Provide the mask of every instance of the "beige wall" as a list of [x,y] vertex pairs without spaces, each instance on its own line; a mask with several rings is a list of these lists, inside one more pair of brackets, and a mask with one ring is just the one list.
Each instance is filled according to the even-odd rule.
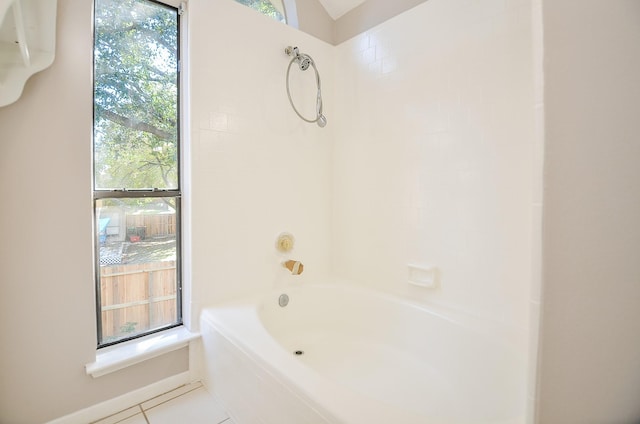
[[187,370],[187,353],[184,349],[97,379],[85,375],[84,365],[95,359],[96,333],[92,261],[91,150],[92,113],[91,52],[91,2],[82,0],[59,0],[58,8],[56,60],[50,68],[30,79],[21,98],[14,104],[0,109],[0,351],[0,422],[15,424],[44,422]]
[[636,0],[601,1],[595,0],[545,0],[543,4],[544,36],[546,133],[543,256],[544,261],[538,422],[543,424],[640,423],[640,224],[640,77],[640,3]]
[[331,44],[335,44],[333,31],[334,25],[334,21],[328,14],[318,0],[295,0],[298,18],[298,29],[319,39]]

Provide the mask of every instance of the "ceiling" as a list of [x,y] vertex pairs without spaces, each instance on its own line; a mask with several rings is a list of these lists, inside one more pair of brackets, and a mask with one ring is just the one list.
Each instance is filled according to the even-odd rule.
[[348,12],[366,1],[367,0],[319,0],[329,15],[335,20],[336,20]]

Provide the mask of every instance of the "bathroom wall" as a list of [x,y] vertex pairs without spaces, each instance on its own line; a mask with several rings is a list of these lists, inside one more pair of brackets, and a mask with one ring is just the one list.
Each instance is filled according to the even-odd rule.
[[333,43],[337,45],[377,25],[426,1],[427,0],[396,0],[392,1],[382,0],[367,0],[348,12],[336,20],[333,26]]
[[368,0],[341,16],[335,22],[318,0],[296,0],[296,4],[298,23],[298,29],[333,45],[337,45],[387,20],[412,8],[427,0],[396,0],[392,1],[384,0]]
[[[192,317],[196,317],[201,306],[286,285],[321,279],[330,272],[331,151],[333,126],[337,119],[332,94],[335,85],[332,77],[333,47],[306,34],[274,21],[232,1],[190,0],[190,48],[189,69],[192,93],[190,98],[192,163],[191,170],[192,273],[194,307]],[[304,122],[294,114],[286,95],[285,76],[289,59],[283,51],[287,45],[298,46],[314,58],[321,75],[326,113],[330,124],[324,129]],[[303,73],[295,66],[291,72],[291,91],[297,105],[306,116],[313,117],[315,112],[315,81],[312,69]],[[291,232],[296,237],[296,245],[291,255],[277,255],[275,248],[276,237],[283,231]],[[305,272],[300,276],[291,276],[279,263],[289,258],[303,261]]]
[[[334,70],[336,77],[336,116],[333,173],[332,269],[336,275],[366,286],[402,295],[417,302],[458,310],[483,319],[479,320],[510,340],[529,365],[522,365],[522,402],[527,404],[526,422],[533,422],[535,395],[535,364],[539,295],[540,239],[542,162],[541,27],[539,7],[526,0],[495,0],[482,2],[429,0],[339,45]],[[440,286],[432,290],[408,285],[408,264],[437,267]]]
[[[368,286],[409,297],[414,300],[454,308],[505,325],[525,344],[527,331],[531,279],[533,142],[534,114],[531,14],[531,2],[521,0],[472,2],[461,0],[430,0],[336,47],[335,138],[333,173],[333,268],[336,274]],[[407,264],[434,265],[440,270],[440,286],[434,290],[407,285]]]
[[[529,2],[524,0],[476,2],[431,0],[335,48],[229,0],[189,0],[190,86],[187,154],[191,158],[185,202],[191,233],[189,275],[192,313],[185,318],[195,324],[201,306],[287,285],[321,280],[332,274],[421,301],[450,306],[526,329],[530,261],[532,106]],[[187,352],[183,350],[95,380],[85,375],[84,365],[95,357],[95,335],[91,241],[91,2],[59,0],[56,60],[51,68],[29,80],[23,97],[14,105],[0,109],[0,170],[2,203],[0,273],[0,422],[43,422],[178,373],[187,369]],[[285,91],[286,45],[296,45],[314,57],[321,73],[328,126],[324,129],[302,122],[291,109]],[[406,263],[435,264],[441,269],[441,288],[431,291],[406,286]],[[306,116],[313,116],[315,96],[313,73],[291,70],[293,98]],[[275,238],[283,230],[296,235],[296,249],[287,257],[274,252]],[[305,274],[293,278],[279,264],[290,256],[305,263]]]
[[0,423],[42,423],[187,370],[189,357],[184,349],[97,379],[85,375],[84,364],[94,361],[96,344],[94,281],[92,262],[91,140],[92,128],[92,71],[91,2],[76,0],[58,0],[58,8],[56,57],[53,66],[29,79],[21,98],[13,104],[0,109],[0,312]]
[[640,423],[640,268],[638,258],[640,247],[640,165],[640,126],[638,101],[640,93],[640,2],[633,0],[606,2],[593,0],[544,0],[543,4],[545,68],[545,174],[543,252],[544,270],[538,422],[542,424],[568,423]]
[[[291,43],[314,56],[322,76],[326,108],[332,109],[332,47],[231,1],[189,1],[191,89],[191,139],[185,147],[193,159],[187,177],[192,181],[185,197],[192,233],[192,266],[194,310],[195,317],[200,306],[274,287],[318,279],[329,273],[330,167],[332,129],[303,123],[293,112],[286,97],[285,74],[289,60],[283,49]],[[56,60],[50,69],[31,78],[20,101],[0,109],[0,169],[2,202],[0,273],[2,292],[0,296],[0,423],[45,422],[187,370],[189,353],[184,349],[97,379],[85,375],[84,365],[94,360],[96,339],[92,256],[91,161],[92,103],[91,66],[91,1],[59,0]],[[293,278],[279,263],[287,257],[275,254],[275,239],[281,231],[293,232],[298,242],[291,256],[305,263],[304,275]],[[311,117],[315,103],[313,73],[292,72],[292,93],[302,111]]]
[[298,29],[319,39],[329,43],[334,44],[334,21],[318,0],[295,0],[298,23]]

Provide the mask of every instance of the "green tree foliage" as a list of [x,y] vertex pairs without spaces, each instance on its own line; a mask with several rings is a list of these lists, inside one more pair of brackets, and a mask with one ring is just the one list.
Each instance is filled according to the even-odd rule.
[[177,14],[174,9],[143,0],[96,0],[95,19],[95,39],[94,136],[96,189],[118,188],[177,188],[178,114],[178,37]]
[[285,18],[273,5],[269,0],[236,0],[237,2],[245,5],[260,12],[261,13],[281,22],[286,23]]

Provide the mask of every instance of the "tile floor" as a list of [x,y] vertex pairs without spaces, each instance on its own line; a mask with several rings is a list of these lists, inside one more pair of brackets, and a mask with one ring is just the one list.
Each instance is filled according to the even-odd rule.
[[186,385],[101,419],[91,424],[173,424],[178,423],[201,424],[234,424],[220,404],[206,389],[200,382]]

